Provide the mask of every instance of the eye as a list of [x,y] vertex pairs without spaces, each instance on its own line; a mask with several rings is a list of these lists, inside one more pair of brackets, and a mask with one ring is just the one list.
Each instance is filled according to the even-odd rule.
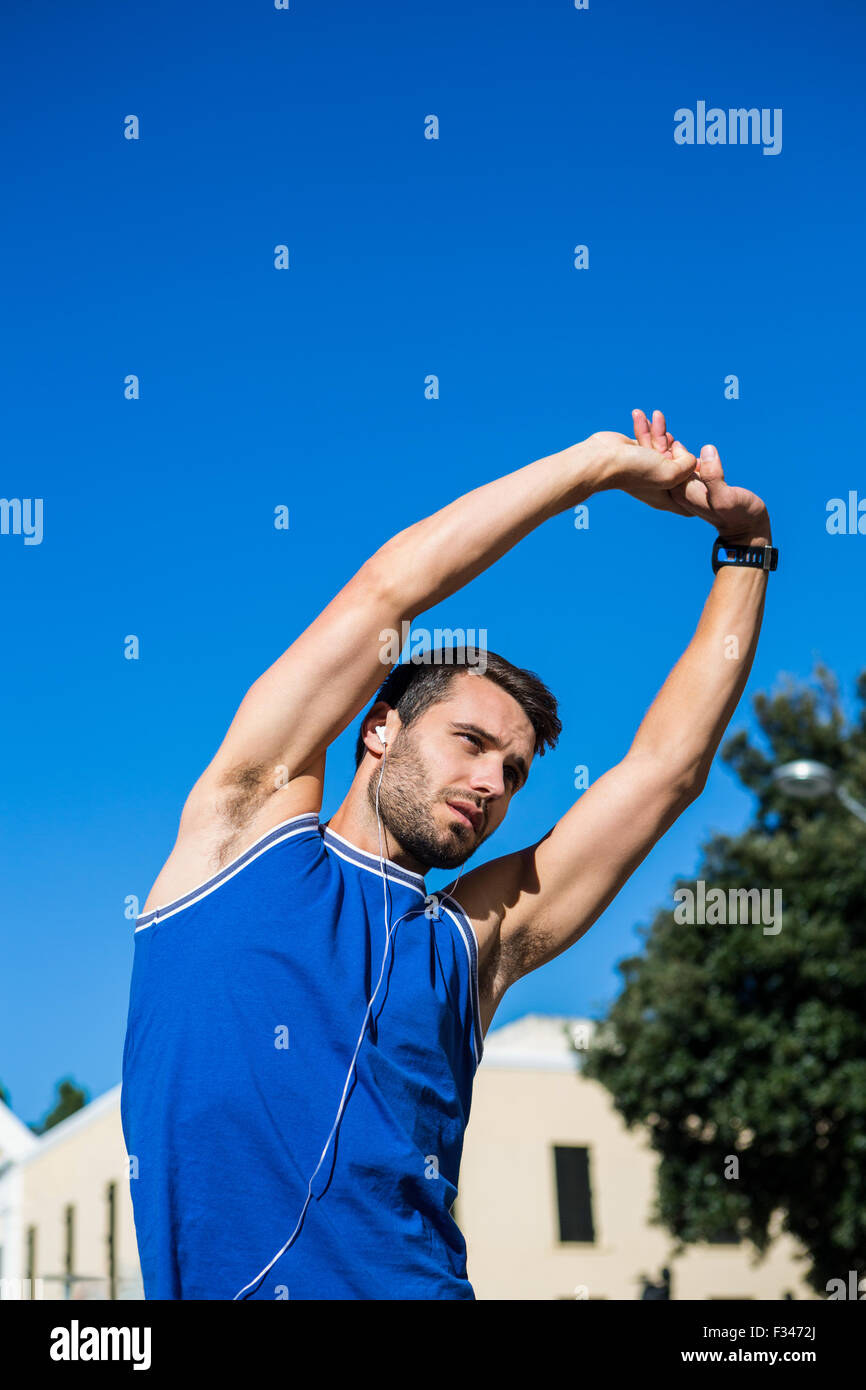
[[[464,731],[458,731],[458,736],[469,740],[475,746],[482,750],[483,746],[481,739],[477,736]],[[510,774],[512,788],[518,786],[520,779],[516,769],[511,766],[505,768],[506,774]]]

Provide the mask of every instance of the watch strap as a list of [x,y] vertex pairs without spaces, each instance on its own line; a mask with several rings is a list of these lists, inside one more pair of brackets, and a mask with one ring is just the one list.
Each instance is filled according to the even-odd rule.
[[[717,573],[720,568],[731,565],[735,566],[757,568],[767,571],[776,570],[778,563],[778,549],[771,545],[746,546],[725,542],[722,537],[718,536],[713,547],[712,558],[713,573]],[[720,550],[726,552],[723,560],[719,555]]]

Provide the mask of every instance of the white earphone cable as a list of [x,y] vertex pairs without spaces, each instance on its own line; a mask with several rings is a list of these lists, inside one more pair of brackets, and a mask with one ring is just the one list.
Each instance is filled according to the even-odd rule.
[[[307,1195],[296,1226],[290,1238],[258,1275],[237,1293],[231,1301],[235,1301],[249,1290],[255,1287],[294,1242],[300,1231],[312,1195],[312,1184],[322,1164],[338,1125],[345,1105],[352,1075],[373,1005],[383,978],[391,941],[397,926],[415,909],[411,908],[389,928],[388,921],[388,896],[382,848],[382,830],[378,806],[379,785],[383,776],[386,755],[383,755],[382,766],[376,788],[376,813],[379,832],[380,864],[382,874],[386,931],[385,946],[379,978],[367,1008],[346,1079],[338,1111],[315,1170],[309,1179]],[[383,743],[387,750],[386,741],[383,737]]]

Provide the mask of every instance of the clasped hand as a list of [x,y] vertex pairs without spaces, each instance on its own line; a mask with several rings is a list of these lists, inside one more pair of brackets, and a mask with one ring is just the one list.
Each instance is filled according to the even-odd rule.
[[589,438],[599,449],[605,461],[600,490],[618,489],[653,507],[686,516],[697,516],[713,525],[725,541],[748,545],[770,544],[772,539],[767,508],[757,495],[746,489],[726,483],[720,456],[713,445],[703,445],[699,458],[690,453],[667,429],[663,412],[655,410],[650,424],[643,410],[632,411],[635,439],[615,432],[599,432]]

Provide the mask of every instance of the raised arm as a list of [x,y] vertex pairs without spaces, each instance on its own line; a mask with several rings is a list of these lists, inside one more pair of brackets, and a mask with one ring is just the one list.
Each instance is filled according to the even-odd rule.
[[216,816],[236,821],[239,810],[323,766],[324,751],[372,697],[386,675],[391,661],[383,660],[383,629],[395,629],[469,582],[546,519],[582,501],[629,469],[650,489],[663,490],[690,475],[695,460],[684,453],[678,460],[616,434],[599,434],[477,488],[394,536],[372,555],[315,620],[247,692],[216,755],[191,792],[184,814],[186,825],[209,825]]
[[[542,839],[525,849],[480,866],[462,877],[455,896],[476,924],[482,947],[482,1015],[486,1027],[506,989],[517,979],[561,953],[581,937],[606,908],[658,840],[703,789],[713,758],[747,681],[757,645],[768,577],[763,570],[723,567],[716,575],[692,641],[676,664],[641,723],[625,759],[598,779]],[[689,482],[676,501],[713,523],[730,543],[757,545],[771,543],[769,518],[762,502],[751,493],[727,486],[716,451],[705,448],[700,459],[700,482]]]

